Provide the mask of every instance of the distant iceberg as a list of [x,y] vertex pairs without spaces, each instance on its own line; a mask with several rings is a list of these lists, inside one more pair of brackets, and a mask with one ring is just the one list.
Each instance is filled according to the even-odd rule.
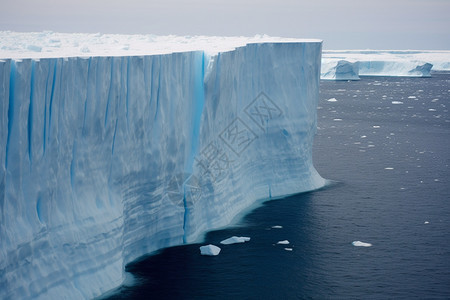
[[316,189],[326,183],[312,164],[312,144],[316,128],[322,41],[285,39],[260,36],[248,38],[100,35],[0,32],[0,225],[0,299],[57,299],[63,296],[73,299],[94,298],[120,285],[125,277],[125,265],[139,257],[165,247],[198,241],[206,231],[229,224],[235,216],[258,201]]
[[[407,50],[403,51],[399,50],[327,50],[323,52],[321,78],[326,79],[340,80],[347,76],[344,75],[339,78],[337,68],[340,64],[346,70],[350,70],[350,66],[347,62],[358,63],[358,72],[352,71],[359,76],[394,76],[417,77],[430,77],[432,71],[450,71],[450,51],[413,51]],[[352,76],[347,75],[349,80],[353,80]],[[349,72],[341,72],[346,75]]]
[[359,62],[357,61],[351,62],[353,61],[344,60],[322,59],[321,74],[321,79],[328,80],[360,80],[359,73]]

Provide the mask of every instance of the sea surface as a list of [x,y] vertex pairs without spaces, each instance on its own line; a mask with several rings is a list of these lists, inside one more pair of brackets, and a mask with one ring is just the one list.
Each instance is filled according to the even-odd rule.
[[[332,184],[324,189],[267,202],[247,215],[238,225],[206,234],[205,243],[166,248],[159,253],[127,267],[137,279],[135,285],[122,287],[110,299],[406,299],[450,299],[450,73],[436,73],[430,78],[364,77],[359,81],[322,81],[318,114],[318,129],[314,146],[314,164],[323,177],[332,180]],[[219,256],[207,257],[199,255],[199,246],[211,243],[223,248]],[[220,241],[233,235],[251,237],[250,241],[244,244],[220,245]],[[369,242],[371,247],[355,247],[353,241]],[[289,240],[288,246],[276,243],[283,240]]]

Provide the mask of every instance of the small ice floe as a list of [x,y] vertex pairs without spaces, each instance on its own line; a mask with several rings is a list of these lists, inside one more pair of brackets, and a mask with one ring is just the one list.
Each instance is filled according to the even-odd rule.
[[293,251],[293,248],[284,248],[284,250],[289,251]]
[[359,241],[353,241],[352,244],[353,246],[360,247],[371,247],[372,245],[372,244]]
[[337,99],[336,98],[332,98],[327,100],[329,102],[337,102]]
[[380,128],[382,126],[376,125],[371,126],[374,128]]
[[429,224],[429,221],[425,221],[424,224]]
[[408,96],[408,99],[416,99],[416,96]]
[[271,228],[276,229],[280,229],[284,227],[280,225],[276,225],[271,227]]
[[395,168],[391,167],[386,167],[383,169],[388,170],[392,170]]
[[202,246],[200,248],[201,255],[214,256],[218,255],[220,253],[221,249],[215,245],[209,244],[210,245]]
[[222,244],[226,245],[238,243],[244,243],[248,241],[250,241],[250,237],[240,237],[234,236],[229,238],[228,238],[220,242]]
[[343,120],[339,118],[335,118],[335,119],[332,120],[334,121],[341,121]]
[[286,245],[290,243],[288,240],[281,240],[283,241],[278,241],[277,244],[279,244]]
[[434,112],[437,110],[435,109],[430,108],[431,109],[427,109],[429,110],[427,111]]
[[403,104],[403,102],[401,101],[392,101],[391,103],[395,105]]

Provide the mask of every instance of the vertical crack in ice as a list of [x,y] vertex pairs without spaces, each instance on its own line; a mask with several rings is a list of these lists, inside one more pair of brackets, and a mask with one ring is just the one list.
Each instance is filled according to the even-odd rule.
[[111,96],[113,85],[114,64],[114,57],[111,57],[110,60],[111,60],[110,73],[111,73],[110,78],[108,93],[106,107],[105,112],[104,127],[106,128],[108,117],[109,110],[109,106],[111,101]]
[[155,112],[154,121],[156,122],[157,117],[158,113],[159,105],[160,92],[161,78],[161,74],[162,70],[161,65],[161,56],[158,56],[159,60],[159,67],[158,78],[158,82],[156,96],[156,103]]
[[114,155],[114,151],[115,145],[116,136],[117,126],[118,120],[116,119],[114,131],[113,136],[113,138],[111,150],[111,154]]
[[195,156],[197,155],[198,151],[200,136],[200,132],[201,120],[203,112],[205,97],[204,78],[205,80],[205,66],[208,65],[204,63],[206,59],[204,51],[196,53],[194,68],[194,81],[193,110],[192,126],[191,149],[187,162],[185,166],[185,171],[188,173],[192,173]]
[[72,149],[72,158],[70,166],[70,180],[72,191],[74,191],[74,183],[75,169],[75,165],[74,167],[76,156],[75,158],[76,152],[76,142],[75,140]]
[[184,190],[183,197],[184,214],[183,217],[183,243],[187,243],[187,238],[186,229],[188,214],[188,210],[186,198],[186,195],[185,186],[183,182],[183,192]]
[[131,57],[128,57],[126,61],[127,63],[126,72],[126,111],[127,129],[129,126],[129,104],[130,86],[129,88],[130,80],[130,63]]
[[55,94],[56,78],[57,71],[57,67],[59,59],[55,59],[54,64],[54,69],[53,73],[52,86],[50,98],[49,107],[49,117],[48,132],[49,130],[48,136],[50,137],[51,130],[52,116],[52,107]]
[[35,75],[35,62],[33,59],[31,62],[31,70],[30,91],[30,98],[28,114],[28,122],[27,126],[28,132],[28,152],[29,156],[30,166],[31,168],[32,160],[32,142],[33,122],[33,107],[34,95]]
[[10,147],[11,133],[13,123],[14,109],[14,104],[15,86],[16,72],[16,68],[15,61],[13,60],[11,61],[10,72],[9,102],[8,111],[8,128],[7,141],[5,155],[5,169],[9,168],[8,167],[8,159]]
[[85,130],[86,121],[87,115],[87,106],[90,95],[89,91],[90,91],[89,85],[90,81],[91,66],[91,62],[92,58],[91,56],[88,61],[88,67],[86,81],[86,87],[87,91],[86,92],[86,96],[84,105],[84,109],[83,126],[83,133]]

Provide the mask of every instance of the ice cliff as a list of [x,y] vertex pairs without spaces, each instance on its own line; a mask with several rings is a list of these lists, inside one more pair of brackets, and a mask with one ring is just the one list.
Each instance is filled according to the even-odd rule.
[[[358,76],[394,76],[417,77],[431,77],[431,71],[450,71],[450,51],[423,51],[401,50],[328,50],[323,52],[321,79],[329,79],[340,80],[345,79],[352,80]],[[354,67],[353,72],[356,76],[350,72],[342,72],[338,70],[345,67],[348,71],[352,65]],[[358,68],[351,64],[358,63]]]
[[[206,231],[229,224],[237,214],[258,201],[319,188],[325,183],[313,167],[311,151],[316,122],[321,54],[321,41],[289,41],[266,38],[246,39],[203,38],[208,46],[225,43],[214,49],[192,49],[201,45],[200,39],[190,38],[165,46],[146,55],[138,51],[126,52],[135,45],[134,40],[118,38],[119,43],[131,45],[115,53],[91,49],[101,46],[94,42],[87,57],[64,57],[64,48],[35,44],[28,48],[18,35],[0,51],[0,299],[79,299],[96,297],[122,283],[125,265],[143,255],[164,247],[195,241]],[[56,45],[70,42],[49,32],[45,37]],[[92,44],[78,42],[81,38],[74,35],[73,47],[84,50]],[[152,36],[145,41],[152,44],[157,37]],[[2,33],[9,37],[15,33]]]
[[355,61],[354,62],[345,60],[326,60],[322,60],[321,73],[321,79],[328,80],[359,80],[359,62]]

